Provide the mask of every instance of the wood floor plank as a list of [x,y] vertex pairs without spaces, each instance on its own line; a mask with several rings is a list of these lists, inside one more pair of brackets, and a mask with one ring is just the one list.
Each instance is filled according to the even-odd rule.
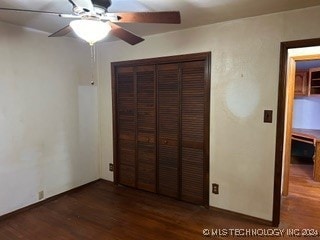
[[[78,191],[74,191],[42,205],[17,214],[0,221],[0,240],[16,240],[20,239],[29,240],[47,239],[51,240],[84,240],[88,239],[101,240],[109,239],[122,240],[184,239],[184,240],[207,239],[203,234],[203,229],[227,229],[231,228],[252,229],[270,229],[270,227],[239,216],[194,205],[146,192],[115,185],[105,181],[98,181]],[[320,230],[320,211],[319,192],[320,186],[316,183],[309,180],[312,166],[299,168],[291,168],[290,195],[282,200],[281,228],[312,228]],[[233,237],[215,236],[219,239],[236,239]],[[282,239],[293,239],[288,236]]]
[[310,228],[320,230],[320,183],[313,180],[313,165],[291,164],[290,168],[289,191],[289,196],[282,198],[282,203],[281,222],[280,227],[293,228]]

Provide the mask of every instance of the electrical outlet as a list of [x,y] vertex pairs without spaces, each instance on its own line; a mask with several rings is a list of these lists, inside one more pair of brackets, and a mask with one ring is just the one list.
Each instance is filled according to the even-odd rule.
[[43,190],[39,192],[38,195],[38,200],[42,200],[44,197],[44,191]]
[[110,163],[109,166],[109,171],[113,172],[113,163]]
[[212,185],[212,193],[217,194],[219,194],[219,185],[214,183]]

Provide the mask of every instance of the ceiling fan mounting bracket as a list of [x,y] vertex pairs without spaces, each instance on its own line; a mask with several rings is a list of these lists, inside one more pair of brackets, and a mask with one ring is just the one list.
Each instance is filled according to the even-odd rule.
[[81,15],[86,13],[87,11],[88,13],[87,9],[82,8],[77,6],[74,6],[73,9],[72,8],[74,14],[77,15]]

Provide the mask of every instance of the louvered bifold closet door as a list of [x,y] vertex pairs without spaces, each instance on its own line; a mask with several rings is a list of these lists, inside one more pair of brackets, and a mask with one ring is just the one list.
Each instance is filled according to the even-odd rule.
[[208,206],[209,202],[209,149],[210,83],[210,53],[197,53],[168,57],[137,60],[112,63],[113,107],[114,156],[115,172],[114,177],[115,183],[163,195],[196,204]]
[[156,98],[155,89],[156,85],[155,76],[155,66],[140,66],[136,68],[137,98],[137,137],[138,141],[137,146],[137,188],[153,192],[156,192]]
[[177,198],[179,197],[179,153],[180,111],[179,88],[179,64],[164,64],[162,65],[158,65],[157,69],[158,85],[158,192],[164,195]]
[[117,127],[117,135],[118,142],[117,146],[118,166],[118,183],[128,186],[135,187],[136,175],[136,130],[136,115],[135,92],[135,87],[134,72],[132,67],[118,67],[117,70],[117,100],[117,118],[118,122]]
[[205,61],[195,61],[193,62],[181,63],[181,101],[182,105],[181,114],[182,119],[181,120],[182,151],[181,164],[181,200],[182,200],[198,204],[204,204],[204,130],[205,118],[204,120],[205,112],[205,75],[204,77],[205,69]]

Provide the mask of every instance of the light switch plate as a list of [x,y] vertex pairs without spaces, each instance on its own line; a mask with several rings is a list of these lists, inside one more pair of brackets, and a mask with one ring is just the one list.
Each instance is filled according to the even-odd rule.
[[264,110],[264,122],[267,123],[272,123],[273,113],[273,111],[271,110]]

